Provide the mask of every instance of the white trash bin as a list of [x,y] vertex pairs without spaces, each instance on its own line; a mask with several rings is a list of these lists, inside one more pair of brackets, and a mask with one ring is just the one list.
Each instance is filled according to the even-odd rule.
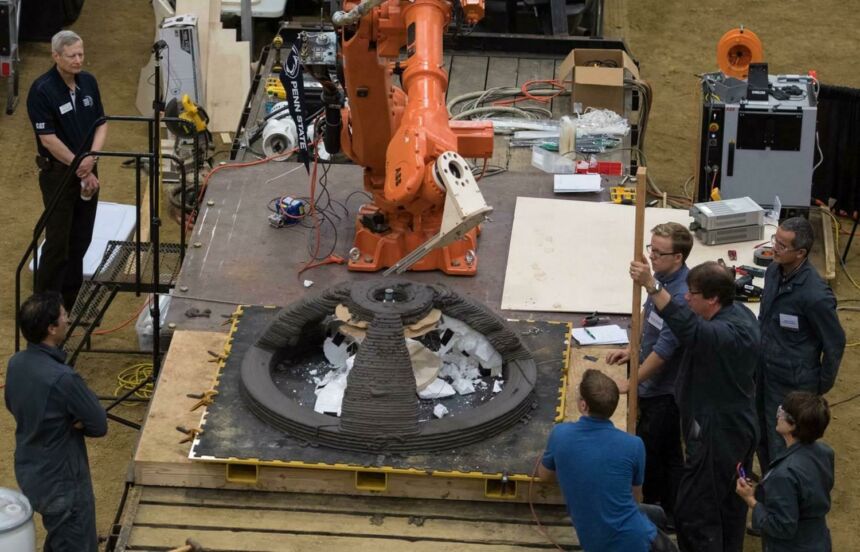
[[19,492],[11,489],[0,487],[0,549],[4,552],[34,552],[36,548],[35,533],[32,508],[27,498]]

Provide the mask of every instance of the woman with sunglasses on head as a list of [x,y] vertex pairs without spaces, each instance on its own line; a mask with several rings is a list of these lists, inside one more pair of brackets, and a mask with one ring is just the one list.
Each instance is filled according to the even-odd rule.
[[832,549],[830,534],[825,519],[831,504],[830,494],[834,483],[834,452],[828,445],[818,441],[823,435],[830,421],[829,405],[823,397],[809,392],[795,391],[786,396],[776,413],[776,429],[785,441],[787,447],[773,459],[760,484],[756,486],[746,479],[738,478],[736,491],[747,503],[752,510],[752,529],[761,532],[764,552],[792,551],[807,552],[828,552]]

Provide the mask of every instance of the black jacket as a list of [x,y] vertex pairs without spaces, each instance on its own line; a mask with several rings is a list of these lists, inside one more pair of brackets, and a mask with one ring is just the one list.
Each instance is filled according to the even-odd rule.
[[763,552],[829,552],[831,548],[830,532],[826,524],[826,517],[831,505],[830,493],[834,484],[834,453],[830,447],[820,442],[809,444],[797,443],[780,453],[771,463],[769,470],[756,490],[757,503],[752,513],[752,525],[754,529],[761,531],[764,545]]
[[[5,404],[16,420],[15,474],[19,485],[36,510],[42,512],[47,506],[55,510],[57,502],[75,498],[74,493],[92,493],[92,489],[84,436],[97,437],[105,435],[107,431],[106,413],[95,395],[72,368],[64,364],[66,354],[62,350],[42,344],[29,344],[27,349],[14,355],[8,365],[5,392]],[[81,422],[83,429],[74,428],[75,422]]]
[[808,260],[783,282],[781,268],[774,262],[767,268],[759,318],[762,339],[761,362],[767,378],[777,378],[792,388],[806,390],[822,394],[828,392],[834,384],[846,342],[845,335],[836,313],[836,301],[833,293]]
[[738,303],[721,308],[711,320],[706,320],[696,314],[685,305],[671,302],[659,313],[685,349],[681,361],[675,391],[682,419],[689,421],[700,415],[723,414],[748,414],[755,425],[754,380],[759,344],[759,330],[754,316],[749,309]]

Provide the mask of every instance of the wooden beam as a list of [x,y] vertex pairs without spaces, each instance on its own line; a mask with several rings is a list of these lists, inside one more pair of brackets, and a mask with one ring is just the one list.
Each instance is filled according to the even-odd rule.
[[[628,395],[627,430],[631,434],[636,434],[636,423],[638,407],[638,385],[639,351],[642,324],[641,315],[642,308],[641,293],[641,286],[633,281],[633,290],[630,344],[630,369]],[[637,171],[635,220],[634,229],[634,243],[632,259],[637,260],[643,255],[644,245],[644,229],[647,169],[641,165]]]

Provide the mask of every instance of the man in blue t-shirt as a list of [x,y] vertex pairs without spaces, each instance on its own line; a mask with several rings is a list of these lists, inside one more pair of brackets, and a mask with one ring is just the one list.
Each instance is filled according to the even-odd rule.
[[613,380],[597,370],[590,369],[585,371],[579,387],[578,409],[582,416],[577,422],[558,424],[552,431],[537,474],[543,480],[551,481],[557,479],[565,499],[570,516],[584,550],[596,552],[611,551],[637,552],[678,550],[675,546],[640,509],[636,501],[640,499],[645,467],[645,449],[641,439],[616,429],[610,420],[619,401],[619,389]]

